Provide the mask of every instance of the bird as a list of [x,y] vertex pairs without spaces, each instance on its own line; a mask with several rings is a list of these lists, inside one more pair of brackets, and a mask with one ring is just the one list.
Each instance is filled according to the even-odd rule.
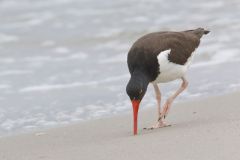
[[[186,77],[186,73],[193,59],[194,54],[200,43],[202,36],[208,34],[210,31],[203,28],[196,28],[198,29],[179,31],[163,31],[150,33],[143,36],[134,42],[128,53],[127,58],[127,63],[130,74],[131,75],[126,87],[126,91],[132,103],[133,113],[133,135],[137,135],[138,129],[138,113],[140,104],[147,90],[149,84],[152,84],[156,95],[157,105],[158,118],[156,124],[151,127],[146,129],[154,129],[169,126],[165,121],[173,102],[179,94],[183,92],[187,87],[189,83]],[[161,92],[158,85],[160,83],[165,83],[173,81],[179,79],[182,81],[182,82],[178,90],[172,95],[169,98],[168,97],[161,110]]]

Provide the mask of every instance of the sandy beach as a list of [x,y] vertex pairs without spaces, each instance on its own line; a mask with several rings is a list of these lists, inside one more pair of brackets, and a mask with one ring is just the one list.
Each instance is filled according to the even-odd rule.
[[[0,0],[0,90],[0,137],[11,134],[75,123],[81,121],[90,120],[115,114],[126,114],[129,110],[129,100],[125,90],[130,77],[127,64],[127,53],[134,42],[139,38],[147,33],[163,31],[180,31],[202,27],[212,31],[209,35],[203,37],[199,48],[194,53],[194,59],[187,76],[190,83],[189,89],[182,94],[179,100],[188,100],[194,98],[211,96],[236,91],[240,86],[240,72],[236,72],[236,68],[240,68],[240,36],[239,32],[240,28],[240,12],[232,12],[240,10],[240,1],[234,0],[212,0],[190,1],[184,0],[180,2],[176,1],[150,0],[151,1],[125,0],[114,1],[108,0],[103,1],[93,0],[49,0],[45,1],[27,0]],[[160,87],[164,98],[179,87],[180,83],[176,81]],[[154,106],[155,100],[153,88],[149,87],[144,99],[144,108]]]
[[86,160],[131,159],[149,159],[186,160],[204,160],[208,159],[215,160],[235,160],[240,158],[239,147],[240,149],[240,99],[240,92],[236,92],[230,94],[191,101],[174,104],[167,121],[174,125],[173,126],[151,131],[144,131],[142,128],[152,124],[156,118],[155,108],[145,109],[141,105],[139,120],[139,136],[132,136],[132,117],[131,113],[114,117],[84,122],[68,126],[45,130],[32,133],[0,138],[0,159],[5,160]]
[[[136,160],[150,160],[154,159],[179,160],[240,160],[240,87],[240,72],[236,70],[240,67],[240,11],[240,1],[236,0],[167,1],[161,0],[140,1],[136,0],[103,1],[91,0],[46,0],[42,1],[30,0],[0,0],[0,130],[0,160]],[[155,93],[154,88],[149,86],[140,108],[139,115],[139,128],[137,137],[132,135],[132,107],[125,89],[130,77],[127,62],[127,55],[133,43],[139,38],[147,33],[163,31],[176,31],[193,30],[201,27],[211,31],[209,35],[203,37],[200,46],[194,53],[194,59],[186,77],[189,82],[189,87],[178,97],[171,109],[167,122],[173,126],[149,131],[142,129],[151,126],[157,121]],[[173,82],[159,85],[162,93],[162,98],[165,99],[180,86],[180,81]]]

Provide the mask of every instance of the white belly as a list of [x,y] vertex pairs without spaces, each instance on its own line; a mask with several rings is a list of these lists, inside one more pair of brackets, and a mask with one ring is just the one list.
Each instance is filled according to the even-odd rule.
[[163,83],[171,81],[178,79],[179,79],[184,76],[189,67],[192,60],[193,54],[192,55],[192,56],[188,58],[187,62],[183,65],[176,64],[171,62],[168,60],[168,56],[170,52],[170,50],[166,50],[159,54],[158,58],[158,62],[160,67],[160,73],[156,80],[151,83]]

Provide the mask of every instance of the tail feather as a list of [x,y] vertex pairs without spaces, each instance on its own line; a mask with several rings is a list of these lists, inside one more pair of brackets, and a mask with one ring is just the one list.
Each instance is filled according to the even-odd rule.
[[208,30],[204,30],[204,34],[207,34],[211,31]]
[[199,37],[200,38],[205,34],[207,34],[211,31],[207,30],[203,29],[205,28],[198,28],[194,30],[192,30],[192,34],[193,33]]

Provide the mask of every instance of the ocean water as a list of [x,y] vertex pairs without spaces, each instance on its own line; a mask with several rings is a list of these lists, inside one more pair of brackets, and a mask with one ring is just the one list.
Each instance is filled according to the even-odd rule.
[[[190,1],[184,0],[120,0],[116,1],[106,0],[102,1],[94,0],[44,0],[40,1],[34,0],[0,0],[0,118],[0,136],[60,125],[128,112],[131,112],[131,105],[125,91],[125,87],[129,77],[126,61],[127,52],[135,40],[146,33],[165,30],[183,30],[201,27],[211,30],[210,34],[204,37],[200,46],[196,52],[194,61],[187,75],[190,83],[189,88],[179,97],[178,101],[210,96],[231,92],[240,88],[240,20],[240,0],[194,0]],[[180,86],[180,81],[174,81],[160,86],[164,99]],[[155,98],[152,86],[150,86],[140,108],[155,107]]]

